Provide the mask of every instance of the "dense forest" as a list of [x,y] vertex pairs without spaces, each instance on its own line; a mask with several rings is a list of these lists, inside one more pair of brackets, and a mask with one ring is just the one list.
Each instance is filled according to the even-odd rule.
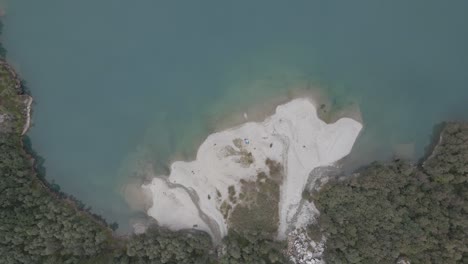
[[396,161],[385,165],[377,163],[372,164],[352,177],[326,185],[315,197],[317,206],[320,212],[319,227],[310,228],[316,233],[318,229],[327,236],[326,260],[330,263],[395,263],[399,260],[409,260],[411,264],[425,263],[468,263],[468,124],[449,123],[445,124],[438,143],[430,156],[419,166],[414,166],[402,161]]

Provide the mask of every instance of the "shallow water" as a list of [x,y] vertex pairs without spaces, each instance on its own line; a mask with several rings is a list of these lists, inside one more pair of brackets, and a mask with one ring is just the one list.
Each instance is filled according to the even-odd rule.
[[87,0],[75,1],[47,0],[41,1],[9,0],[0,2],[6,11],[3,40],[8,51],[9,60],[26,80],[36,101],[34,108],[34,126],[29,133],[35,149],[46,158],[47,178],[54,179],[65,191],[74,195],[111,221],[117,221],[125,229],[134,213],[127,206],[121,193],[122,187],[140,166],[149,162],[162,172],[167,160],[176,156],[189,157],[201,140],[232,112],[242,112],[245,107],[286,94],[293,88],[317,88],[328,95],[336,108],[353,103],[359,103],[366,127],[353,152],[351,163],[356,164],[389,157],[397,144],[408,156],[419,157],[429,141],[433,126],[440,121],[450,119],[468,119],[468,22],[466,1],[341,1],[240,1],[231,2],[209,1],[200,2],[105,0],[97,1]]

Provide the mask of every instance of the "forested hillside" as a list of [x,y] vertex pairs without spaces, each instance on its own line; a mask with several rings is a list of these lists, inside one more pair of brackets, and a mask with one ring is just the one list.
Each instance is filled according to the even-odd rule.
[[326,259],[331,263],[395,263],[400,259],[409,260],[412,264],[443,263],[468,263],[468,124],[448,123],[444,128],[438,144],[428,159],[419,167],[398,161],[385,165],[374,163],[353,177],[326,185],[316,196],[317,206],[321,213],[319,221],[321,230],[327,237]]
[[22,151],[19,138],[13,135],[7,136],[3,134],[0,138],[0,170],[1,174],[0,187],[0,254],[1,258],[0,263],[40,263],[44,262],[57,263],[70,259],[74,256],[93,256],[111,247],[111,231],[97,224],[85,215],[74,209],[72,205],[67,204],[56,199],[42,186],[41,182],[35,179],[31,169],[31,164]]

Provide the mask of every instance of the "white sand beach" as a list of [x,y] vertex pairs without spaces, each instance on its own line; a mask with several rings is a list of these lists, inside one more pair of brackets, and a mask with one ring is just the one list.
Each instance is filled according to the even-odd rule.
[[195,160],[188,162],[177,161],[172,164],[170,175],[157,177],[143,188],[152,194],[153,204],[147,213],[158,221],[160,225],[175,229],[184,229],[193,228],[205,231],[211,234],[216,241],[227,234],[228,224],[221,210],[222,204],[230,201],[228,188],[233,186],[238,194],[241,187],[241,181],[255,180],[259,172],[268,172],[269,168],[265,163],[266,158],[280,163],[284,169],[284,177],[280,190],[279,221],[278,238],[285,239],[297,214],[303,191],[310,173],[314,168],[331,165],[349,154],[362,128],[361,123],[349,118],[342,118],[332,124],[328,124],[318,118],[316,108],[309,99],[299,98],[277,107],[275,113],[261,122],[248,122],[233,128],[209,135],[199,148]]

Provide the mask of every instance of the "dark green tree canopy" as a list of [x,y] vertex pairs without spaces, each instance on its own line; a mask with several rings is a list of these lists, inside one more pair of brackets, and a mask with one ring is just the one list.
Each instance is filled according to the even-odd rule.
[[467,263],[468,257],[468,124],[447,123],[442,131],[439,142],[427,160],[420,166],[415,166],[399,161],[384,165],[378,163],[374,163],[353,177],[326,185],[316,196],[316,202],[321,214],[319,223],[321,230],[328,238],[326,248],[328,263],[395,263],[400,258],[405,257],[413,263]]

